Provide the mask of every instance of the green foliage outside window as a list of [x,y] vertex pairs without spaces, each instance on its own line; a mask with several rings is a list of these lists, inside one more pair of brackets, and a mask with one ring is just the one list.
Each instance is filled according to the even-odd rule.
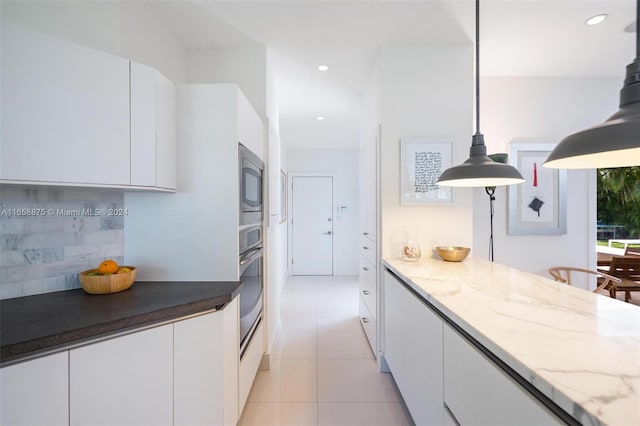
[[629,238],[640,238],[640,167],[624,167],[626,168],[597,169],[597,216],[600,223],[611,225],[624,225],[626,233]]

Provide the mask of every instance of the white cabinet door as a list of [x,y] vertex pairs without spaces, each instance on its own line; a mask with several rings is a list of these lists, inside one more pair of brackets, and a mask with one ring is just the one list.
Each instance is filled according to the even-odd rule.
[[223,383],[224,363],[224,349],[225,345],[223,333],[223,314],[215,312],[174,323],[174,425],[219,425],[223,423],[224,409],[224,388]]
[[385,270],[384,275],[384,357],[392,372],[394,377],[398,383],[404,380],[402,366],[404,356],[405,340],[405,332],[404,323],[406,322],[402,296],[400,284],[397,281],[389,272]]
[[245,351],[242,359],[239,364],[238,412],[242,413],[257,373],[261,361],[264,354],[264,321],[257,326],[251,341]]
[[161,188],[176,189],[176,102],[175,85],[161,74],[156,72],[157,81],[156,102],[156,186]]
[[372,313],[369,308],[365,300],[363,294],[359,298],[359,308],[360,322],[362,326],[373,353],[376,358],[377,356],[377,322],[376,318]]
[[173,421],[173,325],[170,324],[70,350],[70,373],[69,377],[70,391],[70,425],[171,425]]
[[156,107],[157,102],[156,95],[156,89],[157,71],[151,67],[134,62],[130,62],[131,94],[130,100],[131,104],[131,184],[142,186],[156,186],[156,120],[157,116]]
[[236,297],[224,310],[180,321],[174,324],[174,425],[235,425],[238,419],[238,301]]
[[444,374],[445,402],[457,420],[462,425],[552,425],[564,424],[537,400],[450,327],[446,326],[444,330]]
[[56,354],[47,356],[0,369],[0,425],[43,425],[69,425],[68,351]]
[[410,292],[389,272],[385,270],[384,275],[385,301],[385,340],[384,355],[412,417],[417,425],[441,425],[443,421],[443,389],[442,354],[443,324],[439,317],[423,302]]
[[129,61],[125,59],[17,26],[2,21],[2,49],[1,102],[2,120],[0,157],[0,178],[12,180],[126,185],[130,184],[129,99]]
[[443,324],[439,317],[421,301],[404,289],[408,298],[405,305],[406,350],[403,367],[407,372],[408,380],[403,393],[405,401],[411,412],[413,418],[417,425],[441,425],[443,421],[443,380],[442,363],[443,352],[442,348]]
[[360,169],[359,183],[360,223],[361,235],[365,236],[373,241],[377,241],[377,150],[378,138],[377,129],[369,134],[366,138],[361,140],[360,149],[359,165]]

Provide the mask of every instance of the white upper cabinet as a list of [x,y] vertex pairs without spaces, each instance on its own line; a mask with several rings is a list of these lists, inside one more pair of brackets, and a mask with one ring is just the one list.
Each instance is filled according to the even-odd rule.
[[61,39],[3,22],[2,33],[1,111],[2,117],[0,160],[0,180],[11,183],[37,183],[41,184],[133,187],[164,190],[175,190],[175,86],[153,68]]
[[157,83],[156,94],[156,187],[170,189],[176,189],[176,89],[174,84],[160,73],[156,72]]
[[1,97],[2,125],[0,178],[10,180],[74,183],[130,185],[129,102],[129,60],[2,22],[2,93]]
[[175,85],[153,68],[136,62],[131,62],[131,185],[175,189],[176,185],[175,130]]
[[157,103],[156,94],[156,70],[148,66],[137,63],[131,62],[131,162],[131,185],[156,186],[156,107]]

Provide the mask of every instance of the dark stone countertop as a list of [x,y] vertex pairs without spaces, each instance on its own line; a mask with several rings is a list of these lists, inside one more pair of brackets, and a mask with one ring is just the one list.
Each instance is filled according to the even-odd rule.
[[129,289],[123,292],[104,295],[90,295],[79,289],[49,293],[0,301],[0,364],[4,365],[42,353],[52,351],[126,330],[142,327],[218,308],[229,302],[238,294],[241,282],[198,282],[192,281],[172,282],[137,282]]

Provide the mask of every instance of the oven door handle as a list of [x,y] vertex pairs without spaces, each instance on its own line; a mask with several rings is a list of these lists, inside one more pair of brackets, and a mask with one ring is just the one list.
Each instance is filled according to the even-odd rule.
[[257,247],[255,248],[250,250],[246,253],[250,253],[255,252],[253,255],[249,256],[248,255],[241,259],[239,263],[241,267],[242,266],[247,264],[254,260],[256,258],[263,254],[264,250],[264,247]]

